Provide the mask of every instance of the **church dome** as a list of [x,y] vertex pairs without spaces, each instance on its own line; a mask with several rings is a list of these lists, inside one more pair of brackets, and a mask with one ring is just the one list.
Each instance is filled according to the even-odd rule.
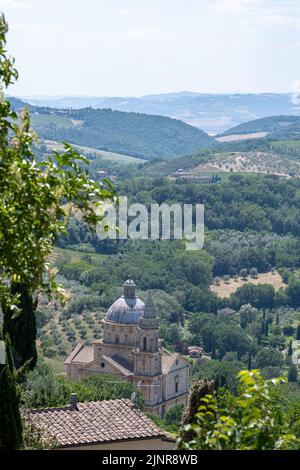
[[115,301],[108,310],[105,317],[105,320],[110,322],[122,324],[138,324],[140,319],[144,314],[145,305],[143,301],[136,297],[135,292],[135,283],[129,278],[124,284],[124,295]]

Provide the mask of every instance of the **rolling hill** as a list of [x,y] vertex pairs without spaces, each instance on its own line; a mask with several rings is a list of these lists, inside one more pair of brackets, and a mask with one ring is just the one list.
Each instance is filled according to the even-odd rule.
[[255,120],[250,121],[239,125],[232,128],[223,133],[222,136],[239,135],[244,135],[260,133],[265,133],[270,137],[282,137],[291,138],[296,136],[292,134],[296,134],[300,136],[300,116],[288,116],[280,115],[278,116],[271,116]]
[[291,97],[288,93],[279,94],[269,93],[253,94],[249,93],[241,94],[208,94],[183,91],[183,92],[149,95],[138,97],[90,97],[62,96],[58,97],[36,96],[29,97],[25,100],[34,105],[56,108],[83,108],[87,107],[98,108],[110,108],[114,110],[143,113],[166,116],[175,118],[209,132],[220,133],[241,123],[251,120],[274,115],[291,115],[295,112]]
[[66,141],[72,144],[95,149],[128,155],[148,160],[155,158],[172,158],[197,152],[204,147],[213,147],[218,145],[215,139],[199,129],[175,119],[161,116],[115,111],[108,109],[96,109],[88,108],[76,110],[60,110],[56,109],[32,107],[32,124],[40,138],[58,142]]

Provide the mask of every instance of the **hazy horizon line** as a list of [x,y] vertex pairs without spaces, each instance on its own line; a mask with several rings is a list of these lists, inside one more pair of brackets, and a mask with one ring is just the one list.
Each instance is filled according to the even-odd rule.
[[215,96],[246,95],[291,95],[294,93],[290,91],[280,91],[274,92],[270,91],[254,92],[250,91],[240,92],[217,92],[213,93],[209,92],[197,92],[184,90],[182,91],[166,92],[156,93],[152,93],[140,95],[120,95],[116,94],[108,95],[103,95],[75,94],[61,94],[57,95],[47,94],[42,95],[40,94],[13,94],[9,93],[6,95],[13,97],[23,99],[43,99],[47,98],[51,99],[74,98],[84,98],[88,99],[99,98],[133,98],[140,99],[146,97],[166,95],[175,95],[184,94],[208,96]]

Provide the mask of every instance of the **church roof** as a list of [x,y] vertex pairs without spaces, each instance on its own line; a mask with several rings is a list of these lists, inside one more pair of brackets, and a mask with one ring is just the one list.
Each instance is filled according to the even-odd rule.
[[87,364],[91,363],[94,359],[94,350],[93,346],[86,346],[82,343],[78,343],[74,350],[72,352],[69,356],[64,362],[66,364],[76,363],[83,364]]
[[145,305],[138,297],[130,298],[126,298],[123,296],[116,300],[111,306],[108,310],[106,315],[105,320],[116,323],[125,324],[138,324],[140,317],[144,315],[144,311]]
[[144,302],[135,295],[135,284],[133,280],[129,279],[124,282],[124,295],[115,301],[108,310],[105,317],[105,320],[115,323],[124,324],[138,324],[140,319],[144,314],[145,306]]

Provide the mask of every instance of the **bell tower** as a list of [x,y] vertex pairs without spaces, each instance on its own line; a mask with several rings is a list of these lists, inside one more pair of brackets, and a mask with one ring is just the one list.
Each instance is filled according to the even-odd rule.
[[159,347],[158,335],[159,331],[155,305],[153,301],[151,293],[149,291],[145,305],[144,316],[140,318],[138,331],[139,339],[139,344],[134,353],[134,372],[136,379],[136,384],[144,394],[146,405],[159,405],[162,401],[162,351]]

